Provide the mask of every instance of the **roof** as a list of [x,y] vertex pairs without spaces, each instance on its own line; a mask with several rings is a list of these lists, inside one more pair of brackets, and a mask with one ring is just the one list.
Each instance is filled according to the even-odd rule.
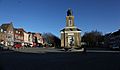
[[119,30],[111,34],[114,35],[120,35],[120,28]]
[[26,32],[23,28],[18,28],[19,32],[20,31]]
[[82,31],[80,29],[76,28],[65,28],[61,30],[59,31]]
[[5,31],[7,31],[7,28],[11,25],[9,24],[2,24],[0,28],[4,30]]
[[105,35],[108,36],[116,36],[120,35],[120,28],[118,31],[107,34]]
[[22,32],[25,32],[23,28],[14,28],[14,31],[19,31],[21,35],[22,34],[24,33]]
[[13,26],[12,23],[12,22],[8,23],[5,23],[0,26],[0,29],[3,29],[4,31],[8,31],[7,30],[9,26]]
[[14,30],[16,30],[26,32],[23,28],[14,28]]

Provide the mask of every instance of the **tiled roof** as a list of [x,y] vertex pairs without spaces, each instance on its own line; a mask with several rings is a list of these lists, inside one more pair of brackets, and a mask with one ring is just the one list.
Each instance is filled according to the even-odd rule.
[[25,30],[22,28],[14,28],[14,30],[23,31]]
[[23,35],[24,30],[20,28],[14,28],[14,31],[19,31],[21,35],[22,33]]
[[7,29],[10,25],[11,24],[2,24],[0,28],[4,30],[5,32]]

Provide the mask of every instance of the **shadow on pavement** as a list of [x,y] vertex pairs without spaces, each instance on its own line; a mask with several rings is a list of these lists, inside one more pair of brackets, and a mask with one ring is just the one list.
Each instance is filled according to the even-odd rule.
[[[8,49],[6,50],[2,50],[2,52],[5,52],[3,53],[0,53],[0,70],[82,70],[80,69],[85,70],[114,70],[112,69],[116,70],[120,70],[120,66],[119,68],[120,63],[119,58],[120,60],[120,54],[118,53],[119,54],[113,53],[89,53],[73,52],[45,52],[43,53],[39,52],[41,53],[22,52],[18,52]],[[1,49],[0,51],[1,52]]]

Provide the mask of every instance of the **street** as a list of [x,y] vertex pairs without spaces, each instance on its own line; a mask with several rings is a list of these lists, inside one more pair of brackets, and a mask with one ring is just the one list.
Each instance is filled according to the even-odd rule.
[[[65,52],[65,50],[64,49],[60,49],[50,48],[41,48],[43,47],[39,48],[38,47],[36,48],[30,48],[18,49],[14,49],[14,51],[20,52],[33,53],[41,53],[54,52]],[[86,52],[119,52],[120,54],[120,51],[116,50],[104,49],[99,48],[95,49],[90,49],[88,48]],[[69,51],[67,52],[82,52],[84,50],[82,49],[78,50],[72,49]]]
[[87,69],[92,70],[120,70],[120,52],[85,52],[87,53],[75,52],[45,52],[46,53],[41,52],[37,53],[25,52],[12,51],[10,52],[0,53],[0,70],[89,70]]

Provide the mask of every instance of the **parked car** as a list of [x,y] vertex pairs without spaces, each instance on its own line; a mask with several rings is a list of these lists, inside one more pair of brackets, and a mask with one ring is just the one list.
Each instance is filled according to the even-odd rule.
[[14,48],[21,48],[23,46],[20,44],[16,44],[15,43]]

